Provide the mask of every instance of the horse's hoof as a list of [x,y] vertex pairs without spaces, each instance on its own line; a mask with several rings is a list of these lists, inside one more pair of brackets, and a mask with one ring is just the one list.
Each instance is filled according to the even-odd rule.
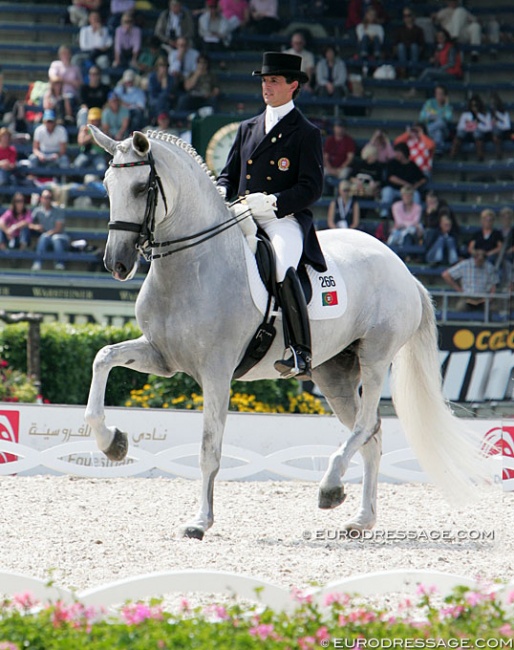
[[320,488],[319,494],[318,505],[320,509],[331,509],[336,507],[343,503],[346,497],[343,486],[338,486],[327,490],[321,490]]
[[109,460],[114,461],[119,461],[123,460],[126,456],[128,451],[128,439],[127,434],[123,432],[116,428],[114,437],[108,449],[103,452]]
[[203,540],[204,535],[204,531],[201,529],[193,526],[189,526],[184,529],[183,533],[183,537],[192,539]]

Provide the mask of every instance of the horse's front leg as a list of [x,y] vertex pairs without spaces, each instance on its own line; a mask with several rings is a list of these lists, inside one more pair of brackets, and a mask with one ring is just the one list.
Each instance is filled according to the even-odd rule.
[[194,519],[183,527],[183,536],[202,540],[205,533],[213,524],[214,520],[213,503],[214,481],[220,467],[223,435],[229,403],[230,389],[230,379],[225,382],[216,377],[216,382],[203,382],[204,409],[203,424],[203,432],[200,456],[200,466],[202,474],[201,500],[200,507]]
[[92,428],[98,447],[110,460],[119,461],[126,456],[128,449],[128,443],[127,434],[114,427],[106,427],[105,422],[104,402],[106,386],[110,370],[114,367],[123,366],[144,373],[171,376],[173,372],[166,365],[160,353],[142,336],[140,338],[106,346],[97,353],[93,365],[93,372],[88,401],[85,413],[85,421]]

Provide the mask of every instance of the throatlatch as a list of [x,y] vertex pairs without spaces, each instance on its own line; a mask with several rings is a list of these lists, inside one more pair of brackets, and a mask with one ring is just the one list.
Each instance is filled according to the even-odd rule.
[[286,347],[285,356],[290,352],[290,356],[274,363],[274,367],[281,374],[282,378],[295,378],[305,380],[311,380],[311,341],[310,328],[307,307],[302,287],[295,269],[291,266],[287,271],[283,282],[278,285],[278,293],[282,311],[285,343]]

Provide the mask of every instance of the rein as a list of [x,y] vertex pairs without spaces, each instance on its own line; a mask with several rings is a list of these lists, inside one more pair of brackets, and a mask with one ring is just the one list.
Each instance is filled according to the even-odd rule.
[[[136,246],[147,262],[167,256],[191,248],[208,240],[227,230],[252,215],[249,209],[236,216],[232,216],[225,222],[212,226],[192,235],[157,243],[154,239],[155,217],[159,193],[161,194],[164,204],[166,215],[168,211],[168,207],[161,180],[156,171],[155,161],[150,150],[147,160],[125,163],[108,163],[113,168],[129,168],[143,166],[150,166],[148,185],[147,201],[143,220],[141,224],[118,220],[110,221],[108,225],[109,230],[118,230],[132,232],[139,234]],[[162,253],[153,254],[150,249],[164,247],[189,242],[189,243],[169,251]],[[238,199],[229,205],[229,208],[238,203],[243,199]]]

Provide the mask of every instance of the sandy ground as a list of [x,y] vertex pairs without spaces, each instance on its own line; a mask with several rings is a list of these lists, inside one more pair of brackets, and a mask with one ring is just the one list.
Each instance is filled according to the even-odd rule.
[[178,528],[196,513],[199,483],[181,479],[95,479],[44,476],[38,477],[1,477],[0,569],[46,579],[51,575],[57,585],[81,590],[149,572],[194,568],[231,571],[265,579],[283,587],[304,588],[363,573],[401,568],[437,570],[472,577],[514,580],[514,533],[513,518],[514,493],[506,494],[493,487],[476,504],[458,511],[453,510],[433,486],[379,484],[379,518],[375,533],[396,538],[386,541],[382,536],[363,541],[335,539],[343,521],[356,510],[360,493],[359,484],[348,484],[348,500],[335,511],[320,511],[317,507],[317,485],[290,481],[218,482],[215,493],[215,524],[202,541],[181,538]]

